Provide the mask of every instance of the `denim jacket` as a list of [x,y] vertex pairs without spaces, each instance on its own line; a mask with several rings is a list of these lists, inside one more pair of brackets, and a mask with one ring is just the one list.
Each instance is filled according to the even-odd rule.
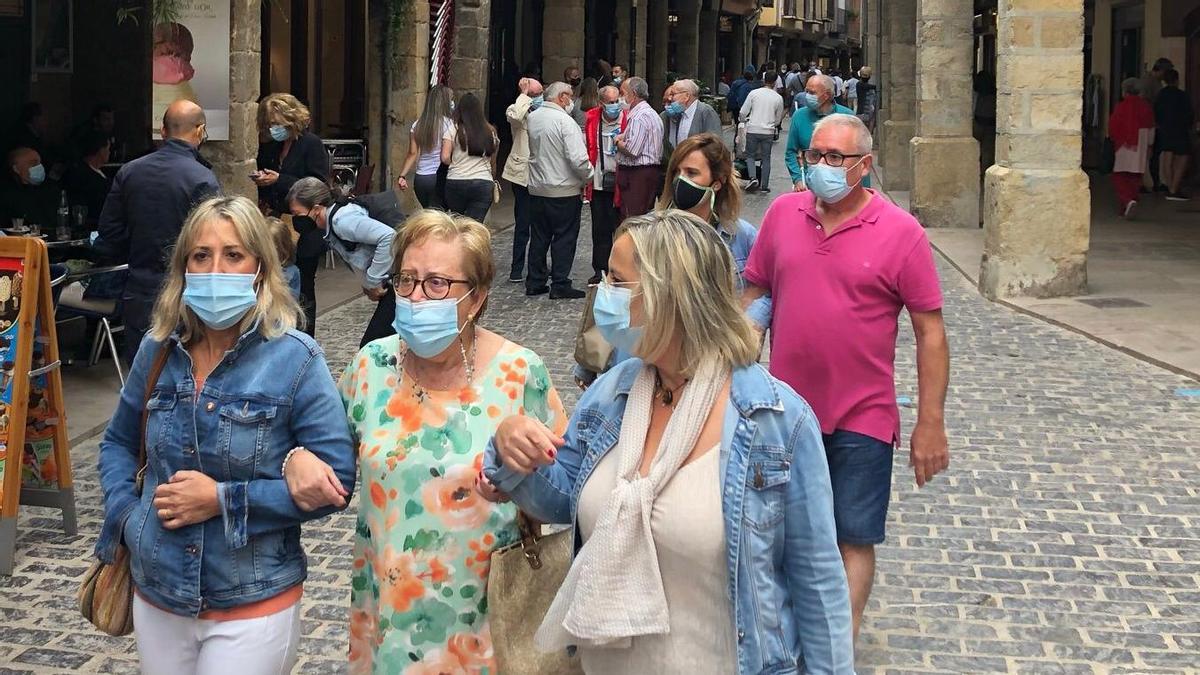
[[[105,507],[104,522],[94,553],[103,561],[111,561],[123,540],[130,551],[132,578],[139,592],[155,605],[180,615],[195,615],[204,610],[235,607],[271,597],[306,579],[306,559],[300,543],[300,523],[332,513],[331,507],[309,512],[301,511],[293,501],[281,473],[285,453],[297,446],[306,447],[331,466],[347,490],[355,484],[356,457],[342,404],[321,349],[310,337],[294,330],[268,341],[255,328],[245,333],[211,373],[197,394],[191,358],[175,334],[162,344],[147,336],[142,342],[100,447],[99,467]],[[207,521],[174,530],[165,530],[152,504],[156,487],[181,470],[201,471],[216,481],[221,513]],[[161,348],[172,350],[149,399],[146,429],[147,467],[142,495],[137,497],[134,479],[140,443],[142,408],[150,368]]]
[[[729,597],[735,609],[738,674],[852,673],[853,655],[848,587],[836,540],[829,472],[817,422],[810,407],[793,390],[756,364],[735,370],[719,448]],[[625,404],[642,362],[634,357],[613,368],[583,394],[554,462],[525,477],[501,464],[492,443],[486,450],[484,471],[489,480],[534,518],[550,523],[576,524],[580,493],[596,465],[618,443]],[[582,544],[576,529],[576,551]]]
[[366,209],[359,204],[349,203],[336,209],[325,232],[329,244],[337,253],[359,276],[363,288],[379,288],[389,280],[393,260],[392,243],[396,232],[394,228],[370,217]]

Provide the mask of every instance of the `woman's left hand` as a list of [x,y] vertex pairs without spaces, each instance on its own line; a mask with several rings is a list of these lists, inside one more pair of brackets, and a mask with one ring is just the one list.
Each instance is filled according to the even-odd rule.
[[259,172],[258,177],[253,180],[259,186],[270,186],[277,182],[279,178],[279,173],[268,169],[264,169]]
[[190,525],[201,523],[219,515],[221,510],[217,492],[217,482],[207,475],[196,471],[179,471],[174,474],[168,483],[159,485],[155,491],[153,505],[161,522],[166,529],[174,530]]

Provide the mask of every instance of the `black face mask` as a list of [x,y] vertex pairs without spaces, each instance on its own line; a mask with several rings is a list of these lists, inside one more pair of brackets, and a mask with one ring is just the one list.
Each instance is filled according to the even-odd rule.
[[679,174],[674,180],[672,186],[672,200],[675,207],[682,210],[690,210],[700,204],[712,191],[711,187],[699,187]]
[[582,80],[580,79],[582,78],[572,78],[567,82],[570,84],[574,87],[580,85]]

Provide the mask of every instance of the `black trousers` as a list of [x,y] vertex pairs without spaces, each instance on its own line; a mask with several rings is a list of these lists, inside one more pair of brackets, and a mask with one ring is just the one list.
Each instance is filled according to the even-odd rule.
[[530,236],[531,205],[527,186],[511,183],[514,199],[514,214],[515,220],[513,236],[512,262],[509,279],[521,279],[524,275],[525,267]]
[[315,337],[316,307],[315,284],[316,273],[325,254],[314,257],[297,257],[296,263],[300,273],[301,296],[300,300],[306,320],[304,330],[307,334]]
[[464,215],[477,221],[483,223],[493,201],[494,181],[477,179],[468,180],[448,179],[446,183],[446,189],[445,196],[447,209],[451,212]]
[[124,327],[122,334],[123,343],[122,348],[122,357],[127,367],[131,367],[141,342],[150,326],[155,301],[155,297],[126,297],[122,302],[122,320]]
[[376,304],[376,308],[360,341],[360,348],[372,341],[395,334],[393,326],[396,304],[396,295],[389,286],[387,292]]
[[614,193],[594,190],[590,207],[592,226],[591,236],[593,249],[592,256],[592,267],[596,275],[608,270],[608,263],[613,243],[613,235],[619,224],[620,218],[618,210],[614,205]]
[[571,286],[570,274],[573,264],[580,225],[582,202],[580,196],[556,198],[531,195],[532,218],[526,286],[527,290],[537,290],[546,287],[548,274],[546,261],[547,251],[551,256],[552,262],[549,274],[552,287],[565,289]]

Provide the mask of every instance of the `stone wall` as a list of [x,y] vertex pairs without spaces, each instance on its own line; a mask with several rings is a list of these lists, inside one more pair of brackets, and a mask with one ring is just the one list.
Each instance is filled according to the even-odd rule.
[[[399,23],[399,30],[394,36],[390,32],[390,12],[386,0],[371,0],[368,6],[368,39],[371,45],[368,51],[367,84],[368,99],[367,116],[369,162],[376,165],[377,185],[389,187],[394,186],[395,174],[403,165],[409,147],[410,127],[419,116],[429,89],[429,4],[424,0],[414,0],[410,5],[411,14]],[[417,208],[415,197],[410,190],[401,195],[402,202],[409,210]]]
[[213,165],[213,169],[225,193],[256,198],[257,190],[247,176],[255,170],[259,138],[257,126],[257,102],[260,95],[261,41],[261,0],[231,0],[229,140],[205,143],[204,154]]
[[572,66],[580,68],[582,74],[587,74],[584,62],[585,38],[585,4],[583,0],[558,0],[546,3],[543,16],[542,50],[543,54],[543,78],[549,83],[561,80],[565,69]]

